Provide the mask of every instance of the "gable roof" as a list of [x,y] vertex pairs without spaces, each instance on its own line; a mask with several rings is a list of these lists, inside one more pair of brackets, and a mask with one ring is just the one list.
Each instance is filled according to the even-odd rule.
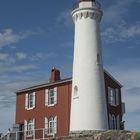
[[16,93],[27,92],[31,90],[33,90],[42,88],[49,87],[55,85],[62,84],[67,82],[71,82],[72,80],[71,76],[70,78],[68,78],[61,80],[51,83],[48,82],[43,84],[36,85],[28,88],[22,89],[16,92]]
[[[23,92],[27,92],[32,90],[41,89],[39,88],[44,88],[56,85],[65,83],[70,82],[72,82],[72,77],[64,79],[51,83],[47,82],[47,83],[36,85],[28,88],[22,89],[16,92],[17,94]],[[109,71],[108,73],[105,69],[104,72],[105,73],[115,82],[121,87],[123,87],[110,73],[109,75]]]

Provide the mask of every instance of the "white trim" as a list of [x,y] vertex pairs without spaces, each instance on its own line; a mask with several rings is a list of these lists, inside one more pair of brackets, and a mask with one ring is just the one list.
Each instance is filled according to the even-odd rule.
[[[30,93],[26,93],[25,98],[25,109],[27,110],[31,110],[35,108],[36,94],[36,92],[32,92]],[[32,102],[31,100],[32,103],[32,107],[30,104],[30,96],[32,96]],[[30,106],[31,106],[31,107],[30,108]]]
[[28,92],[25,96],[25,109],[28,109]]
[[54,89],[54,105],[56,105],[58,100],[57,97],[58,92],[57,94],[57,92],[58,88],[56,86]]
[[48,106],[48,91],[49,93],[48,89],[45,89],[45,106]]
[[35,130],[35,119],[33,119],[33,130]]
[[46,117],[45,116],[45,121],[44,125],[45,129],[45,135],[52,136],[54,136],[57,132],[57,116],[54,117],[50,116],[49,119]]
[[24,120],[24,130],[26,133],[27,129],[27,120]]
[[[35,119],[31,119],[25,122],[27,122],[27,125],[26,125],[26,135],[25,135],[26,137],[31,137],[35,135],[35,131],[34,131],[35,130]],[[28,129],[31,127],[31,130]],[[30,121],[32,121],[30,122]],[[32,133],[31,132],[32,132]],[[31,133],[31,134],[30,134]]]
[[54,119],[54,132],[56,135],[57,131],[57,116],[55,116]]
[[[57,93],[58,95],[57,90],[58,89],[56,86],[55,88],[47,89],[45,91],[45,106],[50,107],[55,106],[57,104],[58,100],[57,101],[58,96]],[[50,93],[51,95],[50,91],[53,90],[53,95],[50,99]],[[52,97],[53,99],[53,103],[50,103],[51,99]]]
[[[54,117],[50,117],[48,123],[48,135],[51,136],[49,135],[54,135]],[[51,125],[52,125],[52,126],[51,127]],[[51,131],[51,132],[50,133],[50,131]]]
[[48,119],[49,118],[45,117],[45,125],[44,123],[45,127],[45,134],[48,134]]
[[33,92],[33,108],[35,108],[36,102],[36,92]]

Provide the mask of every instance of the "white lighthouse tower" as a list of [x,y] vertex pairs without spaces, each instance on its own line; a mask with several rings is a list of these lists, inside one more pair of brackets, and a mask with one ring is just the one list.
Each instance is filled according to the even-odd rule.
[[104,77],[101,48],[100,31],[100,23],[102,15],[102,10],[101,12],[100,5],[94,0],[80,0],[77,5],[72,12],[72,17],[75,24],[74,52],[73,73],[72,93],[71,108],[70,128],[70,132],[82,131],[91,130],[107,130],[108,128],[108,123],[107,112],[105,92]]

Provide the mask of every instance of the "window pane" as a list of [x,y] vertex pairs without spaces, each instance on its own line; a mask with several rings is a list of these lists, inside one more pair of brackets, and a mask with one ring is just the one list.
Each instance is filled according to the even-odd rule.
[[54,132],[54,118],[51,117],[49,120],[49,134],[53,134]]
[[33,133],[33,121],[31,120],[29,120],[27,126],[27,135],[32,135]]
[[33,93],[29,93],[31,94],[28,94],[28,108],[32,108],[33,106]]
[[49,105],[55,104],[54,103],[54,90],[52,89],[50,89],[48,95],[48,101]]

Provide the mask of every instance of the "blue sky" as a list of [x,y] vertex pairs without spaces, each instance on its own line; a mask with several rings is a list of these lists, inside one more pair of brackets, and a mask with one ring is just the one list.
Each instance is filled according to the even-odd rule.
[[[27,1],[11,0],[13,1],[3,0],[0,5],[0,113],[0,132],[6,131],[10,127],[11,127],[15,120],[15,92],[19,89],[48,81],[51,68],[56,67],[60,69],[61,71],[62,78],[70,77],[72,74],[73,48],[73,44],[74,26],[70,14],[74,0],[63,0],[59,1],[41,0],[33,0]],[[105,0],[100,0],[104,14],[102,19],[101,26],[102,47],[103,53],[104,68],[114,76],[124,86],[122,92],[123,100],[126,104],[126,114],[124,118],[126,122],[126,129],[140,131],[140,123],[138,123],[140,118],[140,110],[139,106],[140,96],[140,15],[139,17],[140,9],[140,0],[127,0],[119,1]]]

